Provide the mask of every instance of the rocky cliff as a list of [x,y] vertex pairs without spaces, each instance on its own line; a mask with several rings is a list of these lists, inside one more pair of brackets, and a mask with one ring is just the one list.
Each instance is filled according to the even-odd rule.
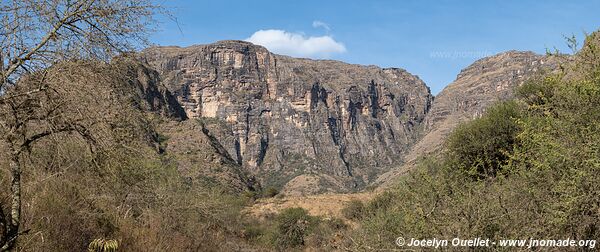
[[249,190],[256,190],[259,185],[232,159],[215,138],[208,130],[219,133],[220,127],[209,122],[189,120],[185,111],[175,96],[164,86],[159,73],[150,66],[132,57],[119,57],[112,60],[113,70],[126,82],[113,87],[118,95],[126,95],[128,102],[141,112],[152,116],[148,117],[158,122],[149,127],[146,141],[155,147],[160,153],[167,154],[177,165],[179,173],[186,182],[206,184],[221,188],[226,190],[239,192]]
[[424,121],[423,137],[414,145],[405,157],[405,164],[390,170],[378,179],[377,183],[389,184],[393,179],[407,171],[412,167],[418,158],[430,153],[438,152],[441,148],[445,138],[458,124],[481,116],[488,107],[499,101],[513,98],[514,89],[529,79],[544,72],[552,71],[558,68],[558,57],[539,55],[532,52],[509,51],[478,60],[460,72],[455,80],[445,88],[436,96],[431,108]]
[[115,71],[119,71],[125,77],[128,82],[126,86],[124,85],[127,89],[122,93],[129,94],[134,105],[143,111],[152,112],[159,114],[165,117],[179,121],[187,119],[187,115],[173,94],[161,83],[159,73],[147,65],[131,57],[120,57],[113,59],[112,63],[115,67]]
[[141,56],[160,73],[164,85],[174,94],[185,109],[186,116],[195,120],[216,120],[220,126],[211,133],[232,159],[265,184],[285,187],[287,191],[314,193],[322,190],[349,191],[362,188],[390,167],[402,164],[402,157],[417,140],[432,100],[428,87],[417,77],[401,69],[347,64],[339,61],[299,59],[272,54],[263,47],[240,41],[223,41],[218,43],[184,48],[174,47],[158,47],[145,50]]

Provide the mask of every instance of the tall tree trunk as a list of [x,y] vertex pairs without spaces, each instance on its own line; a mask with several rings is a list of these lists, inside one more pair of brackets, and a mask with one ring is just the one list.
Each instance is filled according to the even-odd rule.
[[5,229],[4,234],[0,233],[0,251],[7,251],[12,249],[16,243],[19,232],[21,208],[21,167],[18,152],[13,152],[10,161],[10,168],[12,177],[11,182],[11,204],[10,215],[8,221],[2,210],[0,210],[0,229]]
[[12,178],[11,183],[11,198],[12,202],[11,209],[11,220],[10,218],[12,228],[18,229],[20,223],[21,205],[21,168],[18,155],[17,153],[13,153],[10,164]]

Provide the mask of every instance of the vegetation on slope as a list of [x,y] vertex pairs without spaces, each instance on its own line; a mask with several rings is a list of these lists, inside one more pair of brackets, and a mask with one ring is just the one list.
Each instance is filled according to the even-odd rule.
[[[417,238],[479,237],[492,239],[534,237],[545,238],[600,239],[600,141],[600,65],[597,34],[593,34],[575,60],[560,73],[533,80],[519,89],[519,99],[499,104],[481,118],[459,127],[449,139],[444,157],[427,159],[394,189],[382,194],[367,204],[355,201],[342,213],[348,218],[361,223],[348,237],[348,226],[340,219],[315,217],[298,208],[287,209],[262,221],[245,219],[241,209],[256,197],[278,195],[274,189],[237,195],[230,185],[219,185],[231,177],[247,178],[237,172],[234,161],[216,156],[211,164],[193,158],[215,154],[208,146],[189,156],[172,150],[176,146],[170,139],[177,139],[177,132],[159,132],[163,118],[143,110],[154,109],[155,103],[145,104],[135,86],[135,67],[130,68],[127,61],[106,62],[109,57],[128,48],[127,43],[115,45],[111,42],[144,35],[147,18],[155,8],[122,4],[117,1],[55,1],[56,6],[46,6],[47,2],[21,1],[14,3],[31,4],[12,12],[3,7],[0,13],[17,26],[3,26],[6,31],[22,35],[1,50],[29,52],[3,61],[9,64],[1,69],[0,98],[0,186],[0,250],[45,251],[82,251],[108,241],[123,251],[226,251],[254,249],[275,250],[313,248],[324,250],[348,249],[355,250],[395,248],[394,240],[399,236]],[[223,179],[187,179],[208,176],[201,172],[196,176],[193,172],[203,169],[222,174]],[[89,22],[107,25],[89,34],[83,29]],[[56,20],[52,7],[73,14]],[[183,177],[180,168],[186,165],[192,172]],[[199,136],[197,142],[212,142],[209,136]],[[178,114],[167,109],[162,111],[163,116]],[[80,24],[83,17],[94,17],[84,24]],[[51,26],[48,35],[41,31]],[[211,148],[223,149],[214,142]]]
[[[573,61],[561,72],[534,79],[517,89],[518,99],[497,104],[481,117],[458,127],[446,142],[444,156],[426,159],[393,189],[381,194],[366,204],[354,200],[342,213],[349,220],[358,221],[359,225],[353,231],[341,219],[316,217],[299,208],[285,209],[278,214],[258,221],[240,211],[259,194],[274,196],[275,190],[238,195],[230,186],[185,179],[178,169],[177,158],[160,146],[173,132],[159,132],[164,119],[156,120],[157,115],[140,109],[140,101],[127,78],[133,78],[123,60],[113,64],[86,62],[61,63],[40,74],[31,75],[21,87],[26,89],[43,78],[51,92],[38,94],[33,100],[45,101],[46,107],[32,106],[28,113],[48,115],[51,105],[60,105],[60,112],[43,123],[30,125],[35,130],[54,127],[57,122],[76,122],[87,129],[87,136],[70,132],[60,132],[39,141],[29,149],[22,167],[28,171],[23,177],[23,232],[16,246],[23,250],[85,250],[92,240],[101,239],[118,241],[119,249],[130,251],[177,251],[258,249],[273,250],[315,248],[326,250],[346,249],[357,250],[395,248],[396,237],[427,238],[478,237],[494,239],[530,237],[564,239],[599,239],[600,183],[597,175],[600,169],[600,73],[588,43]],[[5,206],[10,198],[9,191],[0,191],[0,199]],[[3,185],[9,183],[9,172],[2,170],[0,178]],[[214,164],[190,163],[194,169],[203,169]],[[89,80],[96,80],[95,85],[89,85]]]
[[495,240],[502,239],[600,239],[600,141],[600,70],[599,65],[600,53],[597,48],[598,32],[589,36],[587,42],[572,62],[567,63],[562,71],[531,80],[517,90],[518,97],[514,100],[497,104],[481,117],[458,127],[447,140],[444,154],[440,157],[426,159],[393,189],[375,198],[371,204],[378,207],[367,208],[362,217],[361,226],[353,235],[356,249],[390,249],[397,248],[394,242],[397,237],[413,238],[418,239],[487,238]]
[[[181,177],[171,157],[156,148],[156,126],[151,117],[156,115],[140,110],[133,86],[129,85],[128,78],[134,78],[118,63],[110,64],[79,61],[61,63],[42,73],[30,76],[18,87],[23,88],[38,84],[42,77],[49,91],[38,93],[31,97],[23,97],[22,102],[28,100],[41,101],[40,106],[28,106],[30,115],[54,115],[29,126],[31,131],[46,129],[52,130],[60,122],[73,122],[86,127],[85,137],[71,132],[58,132],[36,142],[21,159],[23,168],[22,187],[23,202],[22,217],[22,232],[15,249],[31,251],[85,251],[91,241],[95,239],[116,239],[120,249],[127,251],[184,251],[217,248],[240,247],[234,242],[241,227],[240,211],[244,204],[241,199],[213,184],[189,183]],[[3,168],[0,173],[1,185],[9,184],[9,172]],[[10,191],[2,190],[0,194],[1,205],[6,205],[10,198]],[[2,146],[0,161],[5,162],[6,146]]]

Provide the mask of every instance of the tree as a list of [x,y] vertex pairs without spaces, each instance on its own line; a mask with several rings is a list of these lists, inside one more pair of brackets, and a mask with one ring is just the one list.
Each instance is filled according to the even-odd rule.
[[0,142],[8,146],[9,152],[10,190],[11,194],[9,211],[5,212],[0,201],[0,252],[13,249],[20,234],[21,208],[21,175],[23,171],[23,160],[34,143],[50,135],[67,132],[74,133],[93,143],[94,139],[89,134],[87,127],[71,117],[58,116],[65,111],[60,101],[63,97],[51,94],[62,94],[53,90],[47,83],[47,68],[59,62],[77,60],[94,60],[107,61],[117,54],[133,50],[137,47],[147,44],[146,35],[153,30],[153,17],[161,8],[148,0],[50,0],[46,1],[28,0],[3,0],[0,4]]
[[514,101],[501,102],[489,108],[482,117],[460,125],[447,137],[446,144],[448,157],[454,162],[454,166],[465,171],[474,178],[481,179],[495,177],[502,167],[508,160],[513,147],[517,143],[516,136],[519,132],[519,127],[516,121],[520,115],[518,104]]

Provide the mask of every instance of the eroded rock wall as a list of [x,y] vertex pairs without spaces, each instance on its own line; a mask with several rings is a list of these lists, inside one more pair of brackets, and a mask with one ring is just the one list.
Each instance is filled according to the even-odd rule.
[[145,50],[141,56],[161,74],[163,84],[177,97],[189,118],[215,119],[226,122],[228,135],[216,136],[232,158],[267,185],[283,186],[298,175],[316,177],[322,190],[346,191],[362,188],[389,167],[401,163],[403,154],[418,140],[419,132],[432,101],[432,97],[426,85],[417,77],[401,69],[347,64],[339,61],[299,59],[272,54],[263,47],[240,41],[223,41],[213,44],[183,48],[175,47],[158,47]]

